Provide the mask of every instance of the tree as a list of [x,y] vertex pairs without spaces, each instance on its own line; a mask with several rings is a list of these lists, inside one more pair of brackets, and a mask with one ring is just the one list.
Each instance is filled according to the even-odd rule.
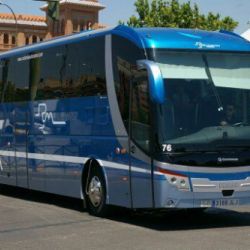
[[59,9],[60,3],[59,5],[59,0],[51,0],[47,1],[48,3],[48,17],[54,21],[58,21],[59,19]]
[[149,0],[136,0],[135,5],[138,16],[132,15],[127,23],[128,26],[135,27],[164,27],[187,28],[195,28],[207,30],[217,30],[222,29],[230,31],[237,27],[238,23],[230,17],[228,16],[221,18],[220,14],[215,14],[210,12],[206,15],[200,13],[198,5],[191,6],[191,2],[189,1],[185,3],[180,4],[178,0],[172,0],[168,1],[162,0],[152,0],[150,5]]
[[57,21],[59,20],[59,16],[60,0],[33,0],[36,1],[47,2],[48,4],[48,17],[53,21]]

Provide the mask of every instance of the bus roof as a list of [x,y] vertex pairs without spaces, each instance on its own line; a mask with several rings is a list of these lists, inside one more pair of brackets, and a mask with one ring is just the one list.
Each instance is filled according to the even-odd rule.
[[140,29],[136,30],[142,38],[146,48],[150,48],[179,49],[204,50],[227,51],[250,51],[250,42],[246,40],[240,36],[234,33],[225,31],[217,31],[212,32],[195,29],[182,29],[160,28],[150,28],[146,29]]
[[91,31],[87,31],[76,34],[56,38],[43,42],[13,49],[9,51],[0,54],[0,58],[7,58],[13,56],[17,56],[21,54],[25,54],[47,48],[87,39],[108,34],[116,34],[130,39],[140,47],[146,49],[154,48],[159,49],[205,50],[216,51],[235,51],[250,52],[250,42],[249,42],[240,36],[232,32],[222,31],[212,32],[195,29],[185,29],[163,28],[136,28],[136,29],[125,26],[116,26],[118,27]]

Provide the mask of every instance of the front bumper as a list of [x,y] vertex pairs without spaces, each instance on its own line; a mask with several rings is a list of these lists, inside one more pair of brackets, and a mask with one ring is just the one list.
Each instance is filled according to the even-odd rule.
[[155,208],[190,208],[213,207],[227,207],[250,206],[250,177],[242,179],[234,180],[211,180],[207,178],[189,178],[190,184],[190,190],[181,190],[177,187],[170,184],[168,178],[165,173],[165,181],[162,176],[161,181],[155,181]]

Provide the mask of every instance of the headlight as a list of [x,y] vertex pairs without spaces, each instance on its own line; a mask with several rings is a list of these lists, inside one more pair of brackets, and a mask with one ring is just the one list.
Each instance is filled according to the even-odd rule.
[[158,168],[158,171],[162,173],[166,176],[168,183],[176,187],[180,190],[185,191],[190,191],[190,187],[189,178],[186,176],[182,174],[177,173],[175,172],[160,168]]

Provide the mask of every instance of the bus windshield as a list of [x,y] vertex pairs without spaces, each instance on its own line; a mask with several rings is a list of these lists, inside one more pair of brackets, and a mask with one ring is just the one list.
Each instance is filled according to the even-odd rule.
[[157,134],[158,142],[164,152],[169,151],[210,150],[214,150],[220,147],[245,147],[250,146],[250,54],[228,53],[206,53],[184,52],[172,52],[160,50],[155,53],[155,58],[161,70],[164,80],[166,91],[166,98],[164,104],[158,104],[156,109],[157,117]]

